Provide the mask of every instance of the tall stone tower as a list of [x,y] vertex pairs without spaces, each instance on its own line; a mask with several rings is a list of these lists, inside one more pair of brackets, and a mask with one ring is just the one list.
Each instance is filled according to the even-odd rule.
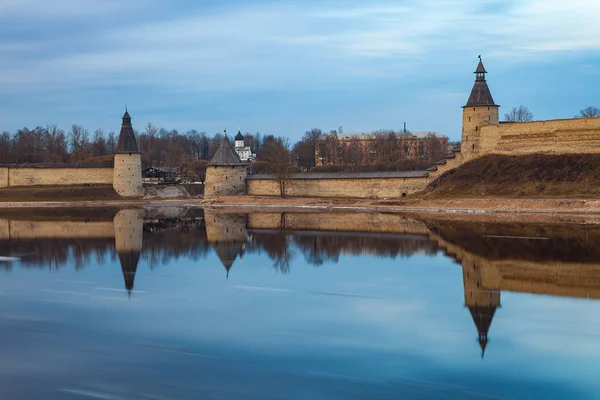
[[115,244],[117,253],[120,261],[126,289],[130,295],[134,285],[135,276],[142,249],[143,239],[143,219],[144,211],[141,209],[125,209],[118,212],[114,218],[113,222],[115,231]]
[[477,157],[480,149],[480,131],[482,126],[499,124],[499,106],[495,104],[485,78],[486,72],[480,56],[480,60],[475,72],[476,79],[469,98],[466,104],[463,108],[462,133],[462,139],[461,152],[467,159]]
[[120,196],[127,197],[141,197],[145,194],[142,183],[141,164],[141,156],[138,144],[132,126],[131,117],[126,109],[123,119],[114,161],[114,169],[113,188]]
[[205,188],[205,198],[223,196],[247,194],[246,181],[248,167],[246,163],[242,162],[226,135],[225,135],[211,162],[207,165]]

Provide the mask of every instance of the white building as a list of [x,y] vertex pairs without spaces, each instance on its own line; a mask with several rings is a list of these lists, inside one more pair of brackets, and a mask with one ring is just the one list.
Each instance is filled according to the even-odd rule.
[[245,146],[244,142],[244,138],[239,129],[235,138],[235,142],[234,146],[236,152],[242,161],[252,161],[256,158],[256,154],[253,153],[251,147]]

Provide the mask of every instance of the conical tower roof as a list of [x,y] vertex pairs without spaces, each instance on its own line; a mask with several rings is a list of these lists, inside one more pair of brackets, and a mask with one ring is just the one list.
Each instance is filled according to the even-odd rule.
[[480,106],[495,107],[499,107],[495,103],[492,96],[489,88],[486,81],[485,76],[487,72],[480,58],[480,60],[475,72],[476,76],[476,79],[469,98],[465,106],[463,107],[476,107]]
[[122,120],[122,125],[117,146],[115,153],[120,154],[139,154],[140,152],[136,137],[132,127],[131,118],[127,110],[123,116]]
[[246,165],[240,159],[239,155],[237,153],[226,135],[225,135],[221,143],[209,165],[214,166],[225,166]]
[[488,332],[490,328],[496,309],[496,307],[484,307],[475,306],[471,307],[468,307],[471,314],[476,327],[478,331],[478,340],[482,351],[481,356],[484,357],[485,350],[488,342]]
[[118,254],[121,265],[123,275],[126,289],[130,295],[134,287],[135,276],[140,257],[140,251],[130,251],[128,252],[119,252]]

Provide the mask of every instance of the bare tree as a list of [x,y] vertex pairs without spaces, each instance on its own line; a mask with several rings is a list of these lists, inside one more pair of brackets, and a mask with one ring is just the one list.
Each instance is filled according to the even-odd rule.
[[585,108],[581,110],[580,109],[580,114],[575,117],[582,118],[595,118],[600,117],[600,109],[597,107],[593,106],[589,106]]
[[510,112],[504,115],[505,121],[510,122],[529,122],[533,120],[533,114],[529,111],[527,107],[521,105],[521,106],[517,107],[513,107]]
[[319,142],[323,137],[323,133],[321,129],[314,128],[309,131],[305,132],[302,141],[306,143],[312,154],[312,162],[310,167],[316,166],[316,154],[317,146]]

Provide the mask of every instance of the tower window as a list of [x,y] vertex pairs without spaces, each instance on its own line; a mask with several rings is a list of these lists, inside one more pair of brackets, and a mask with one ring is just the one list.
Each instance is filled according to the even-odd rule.
[[476,126],[475,130],[478,131],[478,126]]
[[468,117],[468,121],[471,122],[471,117]]
[[475,144],[473,144],[472,147],[473,150],[475,150]]

